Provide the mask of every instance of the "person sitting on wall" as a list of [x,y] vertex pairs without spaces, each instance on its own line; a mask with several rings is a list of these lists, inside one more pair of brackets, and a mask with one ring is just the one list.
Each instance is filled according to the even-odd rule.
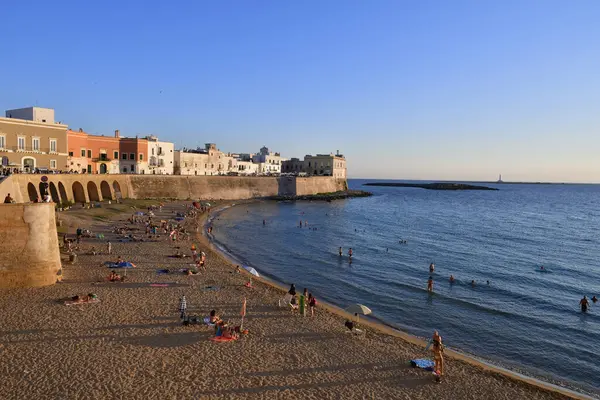
[[10,195],[10,193],[8,193],[4,200],[4,204],[10,204],[14,202],[13,198]]

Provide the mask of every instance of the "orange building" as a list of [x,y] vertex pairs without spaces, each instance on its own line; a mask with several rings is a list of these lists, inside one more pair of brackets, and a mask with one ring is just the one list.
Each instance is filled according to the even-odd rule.
[[121,138],[118,129],[113,137],[90,135],[81,129],[77,132],[71,130],[67,131],[68,163],[70,171],[81,173],[88,173],[101,174],[108,173],[112,174],[125,173],[145,173],[147,166],[147,153],[148,145],[147,140],[135,138]]

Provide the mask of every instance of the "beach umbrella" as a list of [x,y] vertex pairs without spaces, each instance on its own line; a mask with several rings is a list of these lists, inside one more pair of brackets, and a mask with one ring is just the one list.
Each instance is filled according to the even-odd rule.
[[257,277],[259,277],[260,276],[258,272],[252,267],[250,267],[246,265],[244,265],[243,268],[251,274]]
[[357,315],[357,322],[358,320],[358,316],[361,315],[366,315],[371,314],[372,311],[367,306],[360,304],[357,303],[350,306],[344,310],[348,312]]

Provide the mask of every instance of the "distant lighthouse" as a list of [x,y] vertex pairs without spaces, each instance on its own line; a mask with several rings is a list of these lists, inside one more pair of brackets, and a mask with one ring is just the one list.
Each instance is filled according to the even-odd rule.
[[499,173],[499,178],[497,182],[498,183],[503,183],[502,179],[502,175],[500,174]]

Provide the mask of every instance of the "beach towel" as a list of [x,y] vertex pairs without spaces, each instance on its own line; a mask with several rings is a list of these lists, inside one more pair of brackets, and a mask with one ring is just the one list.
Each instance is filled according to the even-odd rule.
[[237,339],[232,337],[228,338],[227,338],[220,336],[215,336],[217,337],[213,337],[209,338],[209,340],[217,342],[229,342],[237,340]]
[[93,299],[92,299],[84,301],[78,301],[68,300],[63,303],[68,306],[71,305],[82,304],[99,303],[100,301],[100,299],[95,298]]
[[157,272],[157,274],[169,274],[170,272],[170,270],[168,269],[158,269]]
[[419,368],[429,371],[433,371],[434,366],[434,362],[432,360],[428,359],[416,359],[410,361],[412,367]]

